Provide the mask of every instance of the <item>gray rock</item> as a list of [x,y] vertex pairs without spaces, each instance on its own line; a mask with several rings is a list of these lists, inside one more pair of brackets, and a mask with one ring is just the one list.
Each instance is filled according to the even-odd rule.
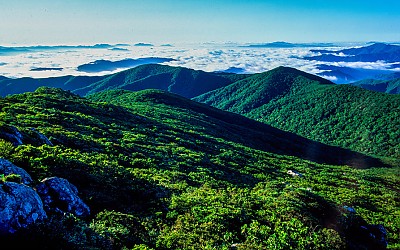
[[39,132],[34,128],[30,128],[30,129],[35,135],[36,142],[35,144],[37,145],[41,145],[46,144],[50,146],[53,146],[53,144],[46,136]]
[[7,235],[15,233],[20,229],[25,228],[38,221],[45,219],[47,216],[44,210],[42,201],[34,189],[23,184],[19,184],[11,182],[6,182],[0,185],[0,235]]
[[21,132],[16,127],[7,125],[4,125],[0,126],[0,139],[3,139],[10,142],[15,146],[17,146],[25,144],[30,144],[38,146],[46,144],[52,146],[53,146],[53,143],[43,134],[38,131],[34,128],[30,128],[29,130]]
[[16,127],[12,126],[4,125],[0,127],[0,138],[10,142],[15,146],[18,146],[23,144],[23,136],[19,130]]
[[90,214],[90,210],[88,206],[78,197],[78,191],[76,187],[65,179],[56,177],[51,177],[43,180],[36,188],[38,193],[42,199],[44,204],[44,208],[46,212],[67,213],[71,213],[79,217],[85,217]]
[[388,244],[386,237],[387,237],[387,232],[383,225],[379,224],[367,224],[369,225],[361,226],[360,229],[360,233],[365,240],[368,244],[370,246],[374,246],[374,249],[386,249],[386,248]]
[[356,210],[352,207],[347,206],[343,206],[343,207],[347,212],[352,213],[356,213]]
[[372,249],[376,250],[381,249],[387,249],[388,242],[387,241],[387,232],[383,225],[379,224],[368,224],[361,216],[357,215],[355,209],[351,207],[345,206],[343,212],[345,214],[342,227],[345,233],[345,237],[347,238],[349,245],[350,249],[357,247],[357,249]]
[[294,177],[303,177],[303,175],[295,170],[288,170],[287,173],[288,174]]
[[16,166],[9,161],[4,159],[0,158],[0,174],[8,175],[11,174],[17,174],[21,176],[21,180],[23,184],[28,185],[32,183],[33,181],[30,175],[23,169]]

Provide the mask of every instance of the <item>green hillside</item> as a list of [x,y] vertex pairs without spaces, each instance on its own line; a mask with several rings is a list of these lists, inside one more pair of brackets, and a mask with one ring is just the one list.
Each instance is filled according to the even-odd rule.
[[[234,114],[215,109],[163,91],[147,90],[133,93],[128,91],[111,91],[93,95],[88,99],[58,89],[40,88],[34,92],[0,98],[0,132],[14,125],[24,135],[29,135],[30,128],[34,128],[49,138],[53,145],[41,145],[32,139],[17,147],[0,138],[0,158],[5,158],[27,171],[36,183],[45,177],[56,176],[67,179],[78,188],[80,197],[87,203],[91,210],[90,218],[82,219],[67,214],[62,216],[51,215],[46,221],[18,234],[13,238],[0,238],[18,249],[22,245],[44,249],[356,249],[373,249],[374,243],[352,229],[369,224],[382,224],[387,231],[388,249],[400,248],[399,229],[400,203],[398,196],[400,181],[399,168],[386,166],[375,159],[342,149],[323,145]],[[367,168],[361,170],[359,163],[347,160],[353,158],[368,161]],[[345,165],[326,164],[335,161],[349,163]],[[357,213],[349,212],[346,206],[355,209]]]
[[152,89],[159,89],[168,91],[190,98],[207,92],[230,84],[236,81],[247,77],[249,75],[239,74],[206,72],[192,69],[154,64],[145,64],[118,73],[102,76],[69,76],[42,78],[24,78],[10,79],[4,77],[0,79],[0,96],[6,96],[12,94],[18,94],[35,91],[38,87],[53,87],[71,91],[82,96],[106,90],[117,89],[137,90]]
[[324,79],[290,68],[280,67],[267,72],[255,75],[227,86],[196,97],[194,100],[208,104],[221,109],[237,113],[265,123],[277,128],[295,133],[313,140],[350,149],[372,155],[384,156],[396,160],[400,159],[400,136],[398,128],[400,127],[400,95],[390,95],[367,90],[349,85],[336,85]]
[[85,87],[75,90],[74,92],[82,96],[106,90],[121,89],[135,91],[147,89],[158,89],[167,91],[178,94],[182,96],[190,98],[227,85],[243,78],[247,77],[247,75],[243,75],[223,73],[212,73],[180,67],[175,67],[153,64],[139,66],[119,73],[108,76],[102,80]]

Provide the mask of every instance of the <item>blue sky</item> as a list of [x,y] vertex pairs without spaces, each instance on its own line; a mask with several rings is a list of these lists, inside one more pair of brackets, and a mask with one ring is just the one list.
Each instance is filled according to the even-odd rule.
[[396,42],[400,41],[400,1],[384,0],[377,1],[339,0],[334,1],[292,0],[287,1],[233,0],[229,1],[213,0],[158,0],[88,0],[84,1],[70,0],[66,1],[56,0],[0,0],[0,44],[82,44],[105,43],[125,43],[146,42],[159,44],[164,43],[195,42],[230,42],[255,43],[279,41],[298,42],[352,42],[381,41]]

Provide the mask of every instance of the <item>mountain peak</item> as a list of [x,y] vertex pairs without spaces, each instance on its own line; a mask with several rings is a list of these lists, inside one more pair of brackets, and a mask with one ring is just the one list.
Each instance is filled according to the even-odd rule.
[[375,43],[371,45],[370,45],[364,48],[368,50],[368,53],[385,53],[400,52],[400,46],[396,45],[389,44],[385,43]]
[[234,112],[251,110],[259,107],[280,96],[303,92],[312,91],[317,87],[321,85],[333,85],[335,84],[325,79],[290,67],[281,66],[263,73],[255,74],[242,80],[222,88],[207,93],[194,98],[200,102],[204,102],[212,105],[214,99],[226,99],[217,107]]
[[299,70],[295,68],[284,66],[280,66],[264,73],[269,74],[281,74],[288,75],[292,77],[300,77],[298,76],[304,77],[316,82],[324,84],[334,84],[334,83],[324,78]]

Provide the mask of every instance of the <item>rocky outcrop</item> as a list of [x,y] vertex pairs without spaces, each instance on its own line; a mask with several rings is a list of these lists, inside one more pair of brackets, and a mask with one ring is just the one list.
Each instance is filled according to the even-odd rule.
[[10,142],[15,146],[22,145],[23,143],[23,136],[21,132],[15,127],[13,126],[3,125],[1,126],[0,127],[0,138]]
[[1,184],[0,185],[0,235],[6,235],[14,233],[20,229],[25,228],[38,221],[45,219],[47,216],[44,210],[42,201],[34,189],[26,185],[10,182],[6,182]]
[[42,145],[47,144],[45,145],[53,146],[53,143],[43,134],[38,131],[34,128],[30,128],[29,130],[31,131],[30,136],[31,137],[30,140],[32,141],[31,144],[36,145]]
[[66,213],[71,213],[79,217],[85,217],[90,214],[90,210],[88,206],[78,197],[78,191],[76,187],[65,179],[56,177],[51,177],[43,180],[36,188],[38,193],[42,199],[44,204],[44,207],[47,212]]
[[1,125],[0,128],[0,138],[10,142],[15,146],[18,146],[24,144],[31,144],[37,146],[43,145],[46,144],[52,146],[53,146],[53,143],[43,134],[38,131],[34,128],[30,128],[23,132],[17,129],[16,127],[7,125]]
[[353,249],[378,250],[382,249],[387,249],[388,242],[387,241],[387,232],[383,225],[379,224],[369,224],[361,217],[357,214],[355,209],[351,207],[344,206],[344,215],[342,222],[342,227],[344,230],[345,236],[348,241],[349,248]]
[[21,182],[26,185],[28,185],[32,183],[33,181],[30,175],[23,169],[16,166],[9,161],[4,159],[0,158],[0,174],[8,175],[12,174],[16,174],[20,176],[21,178]]
[[24,170],[16,166],[7,160],[0,158],[0,174],[8,175],[15,174],[20,176],[21,184],[3,180],[0,184],[0,236],[3,235],[13,234],[20,229],[25,228],[37,221],[45,219],[47,215],[54,212],[63,214],[70,213],[81,218],[90,215],[90,209],[78,196],[78,192],[77,188],[65,179],[56,177],[46,178],[36,187],[36,191],[27,185],[33,183],[31,176]]

